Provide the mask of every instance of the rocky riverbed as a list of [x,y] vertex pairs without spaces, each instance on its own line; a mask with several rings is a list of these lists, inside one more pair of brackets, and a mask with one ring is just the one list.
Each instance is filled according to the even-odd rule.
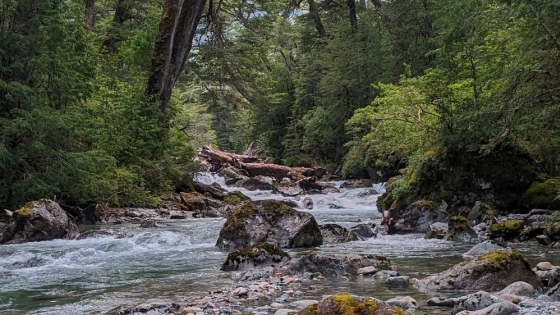
[[[367,230],[379,224],[380,213],[373,206],[383,186],[355,188],[361,185],[344,185],[340,182],[329,183],[339,192],[306,196],[313,204],[312,209],[304,209],[303,196],[288,197],[265,190],[251,190],[225,187],[223,178],[206,174],[199,178],[207,186],[217,181],[226,191],[215,190],[197,195],[183,195],[169,207],[161,209],[129,209],[119,212],[115,209],[94,209],[90,213],[102,216],[105,223],[89,226],[80,226],[81,236],[72,235],[65,239],[0,246],[0,312],[8,314],[255,314],[286,314],[291,311],[310,312],[309,305],[318,305],[314,312],[350,305],[382,304],[381,300],[416,314],[471,314],[473,309],[460,309],[457,305],[473,298],[460,298],[468,293],[417,289],[421,287],[415,279],[424,279],[473,257],[461,257],[474,245],[471,239],[462,239],[451,242],[438,239],[424,239],[424,233],[371,236]],[[274,199],[296,206],[297,210],[312,214],[323,238],[323,245],[304,249],[287,245],[282,250],[289,256],[261,257],[255,260],[266,264],[250,270],[223,267],[231,248],[221,250],[215,246],[228,215],[243,196],[230,193],[238,189],[254,200]],[[508,298],[519,314],[557,314],[556,290],[537,289]],[[516,248],[532,268],[543,260],[558,266],[557,248],[540,246],[535,242],[501,244]],[[187,197],[197,197],[192,203],[194,207],[186,209],[179,204]],[[549,281],[552,271],[534,270],[543,280]],[[489,298],[493,303],[487,307],[499,308],[505,297]],[[264,240],[275,243],[284,233],[276,228],[274,236]],[[490,309],[473,314],[506,314]],[[374,297],[380,300],[364,300],[359,296]],[[229,197],[232,208],[224,202]],[[488,303],[477,303],[479,309]],[[497,288],[485,288],[491,293]],[[339,295],[343,291],[354,295]],[[437,301],[432,297],[445,298]]]

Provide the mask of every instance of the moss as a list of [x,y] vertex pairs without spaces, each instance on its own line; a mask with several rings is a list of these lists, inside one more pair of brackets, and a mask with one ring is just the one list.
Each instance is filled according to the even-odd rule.
[[449,224],[449,228],[454,230],[455,231],[466,231],[468,228],[468,219],[462,216],[451,216]]
[[206,205],[206,204],[203,197],[204,196],[199,193],[195,192],[187,193],[182,192],[180,195],[183,202],[191,211],[201,210],[205,209]]
[[493,224],[490,227],[490,236],[493,238],[502,237],[506,239],[510,239],[519,236],[522,231],[524,227],[524,220],[520,219],[508,219],[502,222]]
[[522,195],[521,200],[522,206],[526,209],[540,208],[545,209],[560,208],[560,202],[557,198],[560,192],[560,178],[553,178],[547,180],[543,182],[536,182],[532,183],[528,190]]
[[479,256],[476,260],[478,262],[473,269],[473,271],[478,272],[496,271],[505,270],[509,270],[508,266],[515,261],[520,261],[530,270],[530,264],[524,256],[518,251],[512,251],[511,253],[505,250],[499,250]]
[[321,313],[320,309],[318,308],[317,304],[312,304],[299,312],[298,315],[320,315]]
[[18,215],[26,217],[31,215],[31,212],[34,207],[34,203],[32,202],[28,202],[23,206],[15,211]]
[[361,299],[354,297],[347,293],[343,293],[332,296],[332,306],[334,314],[349,315],[358,314],[362,315],[371,314],[404,314],[400,308],[389,308],[393,311],[391,311],[380,313],[381,308],[386,308],[386,305],[382,305],[378,304],[376,300],[370,299]]
[[437,209],[437,205],[432,201],[426,200],[419,200],[416,204],[417,208],[422,209],[422,208],[426,208],[431,211],[435,211]]
[[249,217],[253,215],[257,210],[256,206],[250,201],[245,201],[244,203],[235,209],[233,211],[228,217],[219,235],[227,235],[231,233],[235,233],[239,230],[244,230],[243,226]]
[[227,195],[224,199],[224,202],[227,204],[232,205],[236,205],[241,203],[245,201],[249,201],[251,199],[239,191],[235,191],[228,194]]

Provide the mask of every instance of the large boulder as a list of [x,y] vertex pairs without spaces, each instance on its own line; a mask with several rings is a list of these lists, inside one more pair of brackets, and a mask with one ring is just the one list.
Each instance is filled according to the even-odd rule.
[[280,194],[285,197],[292,197],[297,196],[303,194],[303,190],[298,183],[296,183],[289,181],[284,181],[282,182],[274,183],[272,187],[272,191],[275,193]]
[[505,240],[510,240],[519,237],[524,228],[525,224],[523,219],[506,219],[506,220],[490,225],[490,237],[493,239],[498,238],[502,238]]
[[260,267],[274,267],[284,261],[288,261],[291,257],[286,253],[275,245],[267,243],[259,243],[252,246],[239,250],[234,251],[228,254],[226,261],[222,265],[221,270],[225,271],[240,270],[249,270]]
[[462,216],[452,216],[449,220],[448,226],[448,230],[443,240],[455,241],[460,240],[467,242],[478,238],[478,234],[474,230],[469,224],[468,219]]
[[220,232],[216,246],[223,249],[237,249],[249,246],[261,242],[266,242],[273,243],[282,248],[291,248],[317,246],[322,244],[323,240],[319,226],[314,218],[311,214],[297,211],[279,201],[273,200],[263,200],[254,202],[246,201],[232,211]]
[[49,240],[63,238],[73,238],[79,234],[78,226],[71,220],[63,209],[55,201],[44,199],[36,201],[30,202],[12,213],[12,222],[7,226],[2,235],[0,243],[14,243]]
[[261,190],[272,190],[273,186],[272,185],[272,179],[267,177],[259,176],[257,177],[251,177],[243,180],[235,184],[235,186],[242,187],[250,191]]
[[224,199],[225,195],[224,191],[218,183],[214,183],[210,185],[207,185],[203,183],[195,181],[193,184],[195,191],[201,194],[206,195],[210,197],[215,199],[222,200]]
[[362,297],[348,294],[348,292],[324,297],[318,304],[313,304],[298,312],[298,315],[359,315],[400,315],[405,313],[400,307],[390,305],[381,300],[369,297]]
[[502,250],[506,249],[502,246],[492,241],[484,241],[474,246],[467,252],[462,255],[463,258],[473,258],[493,252],[498,250]]
[[444,239],[448,231],[448,223],[437,222],[432,224],[428,227],[428,228],[426,232],[425,239]]
[[529,263],[520,252],[514,251],[498,250],[458,264],[447,270],[418,281],[414,284],[421,291],[473,290],[498,291],[517,281],[524,281],[536,287],[542,286],[541,282],[531,268]]
[[294,275],[306,273],[319,273],[326,277],[333,278],[333,277],[349,275],[357,275],[359,269],[372,266],[379,270],[387,270],[391,269],[391,262],[383,256],[377,256],[366,254],[352,254],[348,255],[340,254],[322,254],[311,251],[298,253],[288,262],[281,265],[277,270],[283,274]]
[[448,218],[447,215],[440,211],[438,207],[434,202],[425,200],[419,200],[409,205],[405,211],[396,223],[394,227],[396,232],[404,233],[411,232],[418,232],[423,233],[427,231],[431,224],[438,222],[447,222]]
[[324,224],[320,226],[322,234],[324,243],[340,243],[361,240],[359,236],[353,232],[337,224]]

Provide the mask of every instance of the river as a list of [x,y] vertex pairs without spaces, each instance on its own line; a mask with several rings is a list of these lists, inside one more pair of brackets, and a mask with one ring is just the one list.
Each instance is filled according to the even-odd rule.
[[[195,292],[217,289],[223,286],[233,284],[232,274],[218,270],[228,254],[214,246],[225,219],[201,218],[165,221],[166,227],[146,229],[140,228],[139,224],[101,225],[92,226],[87,229],[112,230],[125,237],[109,236],[76,240],[59,240],[0,246],[0,314],[101,314],[120,305],[133,305],[155,300],[184,300]],[[327,253],[365,253],[386,255],[398,268],[399,272],[412,278],[421,278],[433,273],[441,271],[462,260],[461,254],[467,251],[473,244],[424,239],[422,234],[384,236],[367,240],[340,244],[325,245],[314,250]],[[371,189],[382,192],[383,186],[377,185],[371,188],[343,189],[340,193],[312,196],[315,206],[313,210],[309,210],[320,224],[335,223],[348,227],[355,225],[359,222],[379,221],[380,215],[374,204],[379,194],[369,194]],[[405,295],[414,296],[423,306],[423,313],[432,314],[436,310],[424,307],[427,296],[412,289],[392,290],[367,278],[352,278],[325,281],[306,293],[308,297],[319,297],[324,294],[343,291],[385,299]],[[520,249],[534,262],[552,259],[559,256],[557,252],[549,252],[542,258],[541,249],[521,244]],[[269,192],[251,192],[240,189],[253,199],[285,199]],[[212,174],[200,174],[198,180],[208,183],[219,182],[224,188],[223,179]],[[331,210],[328,203],[333,203],[344,208]]]

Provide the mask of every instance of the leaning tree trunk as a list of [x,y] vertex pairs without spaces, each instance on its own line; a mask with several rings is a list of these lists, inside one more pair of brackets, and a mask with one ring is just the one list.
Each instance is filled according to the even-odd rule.
[[116,44],[123,40],[120,33],[123,23],[131,18],[130,12],[130,7],[126,0],[119,0],[119,1],[115,9],[115,13],[113,17],[112,25],[109,29],[109,33],[105,39],[102,44],[102,50],[111,53],[116,53]]
[[85,20],[86,26],[87,31],[91,31],[93,29],[94,25],[94,12],[95,0],[86,0]]
[[167,106],[174,86],[184,65],[186,58],[192,47],[192,42],[205,5],[206,0],[185,0],[181,2],[180,0],[165,0],[164,3],[162,16],[153,52],[151,69],[146,90],[146,93],[151,100],[157,103],[161,111],[165,112]]
[[323,24],[320,17],[318,9],[314,0],[308,0],[309,12],[309,13],[312,18],[320,38],[325,38],[327,35]]
[[355,0],[347,0],[347,5],[349,9],[349,14],[351,27],[354,32],[357,28],[357,18],[356,5]]

